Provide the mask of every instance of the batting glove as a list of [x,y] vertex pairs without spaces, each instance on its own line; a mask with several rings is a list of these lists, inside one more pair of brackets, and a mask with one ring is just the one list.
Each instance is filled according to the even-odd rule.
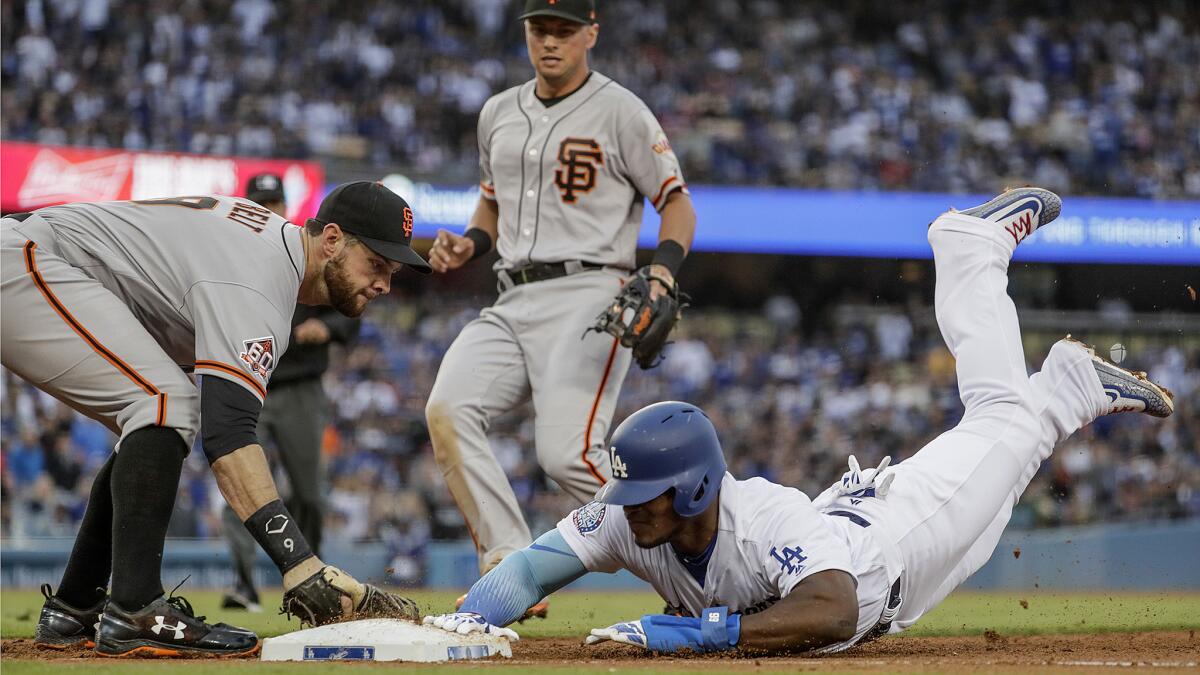
[[724,651],[736,645],[740,637],[740,614],[730,615],[726,607],[712,607],[704,610],[702,614],[705,619],[664,615],[647,615],[638,620],[618,623],[608,627],[592,629],[584,644],[592,645],[607,641],[611,641],[637,646],[654,652],[669,653],[686,649],[697,652]]
[[516,641],[520,639],[516,632],[508,628],[488,624],[482,615],[471,612],[458,612],[455,613],[424,617],[423,624],[433,626],[451,632],[463,635],[474,633],[479,633],[507,638],[512,641]]
[[849,470],[843,476],[839,482],[835,483],[811,501],[816,508],[824,508],[832,505],[834,501],[844,496],[885,498],[895,477],[891,472],[885,472],[891,461],[891,456],[886,456],[877,467],[863,470],[854,455],[849,455]]
[[855,456],[849,455],[849,470],[842,477],[840,491],[845,495],[864,496],[861,494],[873,488],[875,497],[882,498],[886,496],[895,477],[893,473],[884,473],[891,461],[891,456],[885,456],[877,467],[864,470],[861,469]]

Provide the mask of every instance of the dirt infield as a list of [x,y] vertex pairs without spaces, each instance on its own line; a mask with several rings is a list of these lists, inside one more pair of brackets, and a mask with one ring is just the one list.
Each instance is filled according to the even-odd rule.
[[[952,672],[1054,670],[1081,672],[1110,668],[1140,666],[1194,671],[1200,667],[1200,642],[1195,631],[1022,636],[1003,636],[992,632],[970,637],[900,637],[886,638],[839,655],[820,657],[735,657],[720,655],[688,657],[655,657],[620,645],[583,646],[578,640],[562,638],[533,638],[514,643],[514,658],[509,661],[494,661],[486,665],[500,667],[545,666],[571,666],[584,670],[626,667],[678,671],[713,671],[776,670],[879,672],[914,671]],[[88,659],[96,658],[87,650],[44,651],[34,648],[30,639],[3,640],[3,658],[23,660]]]

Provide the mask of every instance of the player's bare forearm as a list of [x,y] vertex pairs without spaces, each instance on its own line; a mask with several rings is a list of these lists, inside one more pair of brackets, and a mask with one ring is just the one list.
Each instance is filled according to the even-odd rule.
[[[660,213],[661,221],[659,233],[659,249],[656,253],[655,260],[651,265],[651,271],[655,277],[674,283],[674,270],[666,264],[659,264],[659,256],[664,255],[664,242],[675,242],[669,245],[674,252],[667,255],[674,260],[670,264],[677,267],[689,250],[693,240],[696,222],[696,215],[689,196],[677,190],[667,197],[667,201]],[[652,284],[652,296],[656,297],[667,292],[668,288],[656,280]]]
[[659,241],[673,240],[679,243],[686,252],[690,250],[693,240],[697,219],[692,201],[689,196],[680,191],[675,191],[668,196],[666,205],[662,209],[660,213],[661,222],[659,233]]
[[789,595],[762,612],[743,616],[738,647],[743,650],[765,652],[791,652],[811,650],[852,639],[857,629],[858,605],[853,578],[839,569],[816,573],[798,584]]
[[219,488],[226,501],[243,522],[263,506],[279,498],[271,472],[262,447],[256,443],[241,448],[218,459],[211,465]]
[[[211,465],[218,486],[223,496],[240,520],[244,522],[265,506],[280,499],[262,446],[253,443],[221,457]],[[315,555],[288,569],[284,576],[284,588],[291,588],[321,569],[322,563]]]

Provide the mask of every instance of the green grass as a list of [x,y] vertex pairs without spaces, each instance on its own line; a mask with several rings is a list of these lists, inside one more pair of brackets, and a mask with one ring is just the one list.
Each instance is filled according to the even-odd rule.
[[1031,593],[958,591],[900,636],[933,636],[976,635],[989,628],[1005,635],[1026,634],[1055,634],[1188,629],[1200,628],[1200,593],[1145,592],[1141,593],[1113,592],[1070,593],[1037,591]]
[[[1039,592],[1027,593],[956,593],[903,636],[977,635],[989,628],[1003,634],[1076,633],[1186,629],[1200,628],[1200,593],[1057,593]],[[559,594],[552,599],[549,620],[534,620],[515,627],[523,637],[582,637],[589,629],[661,610],[662,604],[653,594],[642,592],[579,592]],[[110,662],[80,662],[4,661],[2,670],[19,675],[74,673],[93,675],[163,672],[163,661]],[[252,673],[256,675],[309,675],[347,672],[341,664],[274,664],[248,662],[172,661],[169,668],[184,668],[189,675],[203,673]],[[269,611],[259,614],[220,610],[218,592],[198,591],[187,595],[200,614],[253,629],[266,638],[296,629],[299,625]],[[0,634],[5,638],[31,637],[42,599],[35,590],[0,590]],[[452,606],[457,593],[437,591],[406,591],[426,611],[445,611]],[[434,666],[386,664],[355,664],[364,668],[401,667],[406,672],[446,673],[448,668],[491,669],[494,664],[457,664]],[[608,665],[569,667],[520,665],[522,672],[573,675],[608,672]],[[278,593],[267,593],[264,599],[271,606],[278,604]],[[623,667],[620,672],[663,672],[656,668],[629,670]]]
[[[1075,633],[1111,631],[1162,630],[1200,627],[1200,593],[1050,593],[991,593],[957,592],[903,635],[939,636],[977,634],[988,628],[1004,634]],[[568,637],[585,635],[589,629],[660,611],[663,603],[649,592],[565,592],[552,597],[549,619],[532,620],[515,627],[523,637]],[[219,609],[220,592],[198,591],[186,594],[198,613],[254,630],[265,638],[298,629],[299,624],[273,612],[280,598],[276,592],[264,595],[265,612],[257,614]],[[0,594],[0,634],[5,638],[31,637],[42,601],[41,594],[32,590],[3,590]],[[452,591],[404,591],[417,602],[425,613],[449,611],[457,594]],[[1023,599],[1029,607],[1020,606]]]

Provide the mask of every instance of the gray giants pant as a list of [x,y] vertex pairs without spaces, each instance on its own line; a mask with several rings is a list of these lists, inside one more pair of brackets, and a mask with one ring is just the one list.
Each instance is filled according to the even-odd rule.
[[146,426],[159,426],[177,429],[189,448],[200,422],[198,390],[192,380],[143,327],[124,301],[82,270],[65,261],[49,224],[36,213],[23,219],[7,218],[0,220],[0,336],[3,366],[81,413],[99,421],[121,437]]
[[508,555],[533,541],[515,496],[487,441],[489,421],[532,397],[535,413],[535,441],[538,463],[576,502],[587,503],[610,476],[608,455],[603,446],[631,355],[609,335],[585,331],[621,288],[625,275],[615,270],[602,269],[516,286],[502,293],[497,302],[465,327],[444,356],[425,410],[436,458],[452,494],[463,513],[478,550],[481,574]]
[[[321,490],[321,444],[327,419],[325,413],[330,407],[319,377],[280,384],[269,389],[260,417],[257,433],[261,442],[272,439],[289,480],[290,492],[285,504],[313,551],[319,555],[323,521],[323,502]],[[241,590],[253,589],[252,570],[258,545],[230,507],[225,506],[223,523]]]

